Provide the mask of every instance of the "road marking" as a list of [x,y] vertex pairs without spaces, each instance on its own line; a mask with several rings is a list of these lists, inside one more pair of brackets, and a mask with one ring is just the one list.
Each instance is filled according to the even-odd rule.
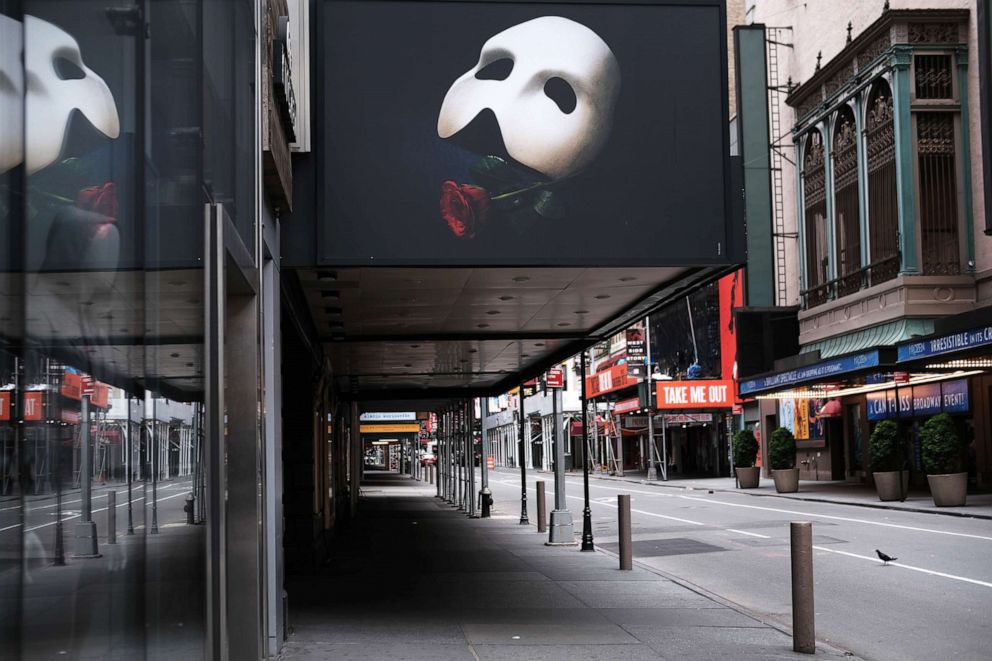
[[[950,579],[992,588],[992,583],[975,579],[954,575],[895,562],[887,563],[891,566]],[[815,545],[811,547],[817,550],[851,557],[866,560],[878,564],[883,562],[879,559],[874,557],[861,555]]]
[[[47,505],[34,505],[35,502],[55,498],[55,495],[49,495],[27,501],[29,511],[34,511],[57,507],[57,502]],[[93,493],[93,498],[104,495],[110,490],[110,486],[117,486],[116,492],[121,493],[126,490],[126,483],[116,485],[110,485]],[[167,489],[192,485],[191,479],[183,482],[168,483],[160,488]],[[21,509],[22,505],[19,504],[11,507],[0,508],[0,511],[7,511]],[[150,487],[151,482],[135,482],[135,486],[143,485]],[[81,502],[81,499],[69,501],[63,501],[63,505]]]
[[[25,532],[31,532],[48,526],[55,525],[56,521],[41,524],[25,529]],[[158,499],[158,503],[174,498],[185,496],[185,493],[180,493]],[[0,529],[1,532],[21,527],[19,523]],[[67,521],[73,519],[78,518],[82,515],[80,514],[64,517],[60,521]],[[100,512],[107,511],[107,507],[92,510],[91,515]],[[122,502],[116,506],[117,508],[126,507],[128,502]],[[140,497],[132,500],[132,502],[144,499],[144,497]]]
[[770,539],[770,536],[736,529],[727,528],[726,531],[744,535],[749,536],[765,539]]
[[684,499],[726,506],[759,510],[832,520],[836,520],[884,527],[961,537],[992,541],[992,537],[972,534],[938,530],[904,525],[831,515],[774,508],[734,503],[712,499],[686,496],[678,496]]
[[[631,508],[631,512],[645,515],[694,525],[703,526],[707,524],[699,522],[645,511]],[[603,502],[596,500],[589,501],[592,503],[608,506],[615,509],[619,506],[615,503]],[[576,496],[566,496],[566,498],[584,501],[584,498]]]
[[[594,488],[611,490],[620,490],[625,492],[645,494],[654,496],[665,497],[671,497],[676,494],[661,493],[654,491],[649,491],[626,488],[627,487],[609,487],[590,483],[590,488]],[[582,486],[583,482],[573,481],[566,481],[566,483],[576,486]]]

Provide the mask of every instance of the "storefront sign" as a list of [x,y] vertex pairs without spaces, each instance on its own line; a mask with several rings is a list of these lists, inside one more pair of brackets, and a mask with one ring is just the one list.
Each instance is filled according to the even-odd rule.
[[420,426],[417,422],[412,424],[364,424],[360,425],[360,433],[364,434],[385,433],[420,433]]
[[596,397],[611,392],[617,391],[637,384],[637,380],[628,375],[626,365],[617,365],[586,378],[586,397]]
[[646,356],[646,346],[644,332],[641,328],[628,328],[626,331],[626,353],[628,361],[641,362]]
[[641,403],[639,398],[631,398],[616,402],[614,406],[614,412],[618,414],[626,413],[637,410],[641,408]]
[[942,383],[942,401],[943,411],[949,413],[965,413],[970,411],[969,392],[968,381],[964,379]]
[[553,368],[548,370],[546,380],[547,387],[552,388],[560,388],[564,387],[564,371],[560,368]]
[[39,421],[43,419],[43,402],[44,392],[28,392],[24,394],[23,403],[23,420],[28,421]]
[[903,362],[943,355],[982,346],[992,345],[992,325],[980,328],[925,340],[921,340],[899,346],[897,350],[897,362]]
[[716,408],[730,408],[733,404],[733,380],[700,380],[698,381],[682,381],[660,382],[656,384],[657,409]]
[[898,405],[896,399],[896,393],[894,389],[878,392],[874,392],[866,394],[868,419],[872,421],[895,418],[928,417],[942,412],[951,413],[965,413],[971,410],[968,392],[968,381],[963,379],[948,382],[924,384],[898,389]]
[[747,380],[741,382],[740,389],[741,395],[747,395],[787,387],[800,383],[852,372],[879,366],[880,362],[879,353],[876,349],[820,362],[811,365]]
[[667,426],[686,424],[708,424],[713,422],[713,415],[709,413],[691,413],[687,414],[667,414],[655,417],[655,426],[658,427],[660,422]]
[[109,387],[105,384],[94,381],[92,386],[92,390],[90,400],[92,405],[99,408],[104,409],[108,407],[109,399]]
[[360,422],[398,422],[413,421],[417,420],[416,412],[367,412],[360,415]]
[[625,416],[621,418],[622,424],[622,428],[630,430],[646,430],[648,423],[648,416],[639,415],[641,416]]
[[10,411],[11,393],[7,391],[0,392],[0,421],[6,421],[10,420],[11,410]]
[[522,389],[522,396],[525,398],[533,397],[536,393],[537,383],[536,379],[533,379],[524,383]]

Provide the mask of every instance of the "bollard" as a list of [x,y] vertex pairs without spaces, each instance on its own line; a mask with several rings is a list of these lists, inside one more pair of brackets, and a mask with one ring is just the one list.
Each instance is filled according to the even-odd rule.
[[110,490],[107,493],[107,538],[108,544],[116,544],[116,491]]
[[630,498],[630,494],[618,494],[618,501],[619,552],[619,561],[621,570],[632,570],[631,527]]
[[428,469],[429,483],[433,486],[435,482],[434,473],[435,467],[434,465],[430,465],[426,468]]
[[537,505],[538,513],[537,532],[542,533],[546,532],[547,526],[547,519],[545,491],[545,481],[536,481],[537,495]]
[[810,654],[815,654],[814,604],[812,556],[812,524],[808,522],[792,522],[790,526],[791,548],[793,627],[793,647],[795,652]]

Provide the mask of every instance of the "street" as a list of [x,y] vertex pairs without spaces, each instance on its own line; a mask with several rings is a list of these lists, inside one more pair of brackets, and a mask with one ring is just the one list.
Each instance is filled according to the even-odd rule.
[[[988,658],[992,635],[989,626],[989,607],[992,602],[992,564],[987,560],[992,543],[992,521],[773,498],[635,484],[590,477],[590,497],[596,546],[615,552],[617,541],[617,494],[631,494],[634,561],[747,610],[759,618],[791,628],[789,521],[813,521],[816,630],[818,639],[867,659]],[[491,476],[490,485],[498,512],[519,512],[520,492],[519,470],[500,469]],[[567,505],[575,522],[576,540],[582,535],[582,477],[567,476]],[[553,507],[553,475],[528,471],[528,511],[533,525],[536,518],[536,480],[546,481],[549,513]],[[899,560],[885,567],[875,553],[877,548]]]

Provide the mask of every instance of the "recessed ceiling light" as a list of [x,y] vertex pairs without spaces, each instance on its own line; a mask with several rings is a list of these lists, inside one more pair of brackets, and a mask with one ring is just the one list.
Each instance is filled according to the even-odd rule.
[[526,282],[530,280],[530,277],[526,276],[517,276],[511,279],[515,282],[521,283]]
[[557,325],[557,326],[562,327],[567,327],[571,325],[570,322],[559,322]]
[[622,282],[627,282],[632,281],[637,279],[636,277],[632,276],[624,276],[618,279]]
[[181,355],[177,352],[174,352],[169,355],[173,358],[177,358]]
[[469,353],[473,354],[478,352],[478,349],[474,348],[470,348],[469,350],[468,348],[468,353]]
[[536,342],[535,341],[534,346],[538,347],[542,347],[546,345],[545,344],[544,342]]
[[460,362],[464,364],[467,363],[469,363],[469,360],[464,358],[460,359]]
[[523,358],[529,358],[530,356],[529,354],[523,353],[525,354],[520,354],[520,357]]
[[499,315],[501,311],[497,310],[490,310],[486,312],[486,314],[491,315]]
[[184,365],[187,367],[194,367],[194,363],[192,362],[188,362]]
[[490,327],[490,324],[484,323],[479,323],[481,324],[477,324],[477,327],[481,329],[487,328]]
[[412,368],[412,364],[408,363],[405,363],[404,366],[404,368]]
[[418,344],[412,344],[411,343],[410,348],[416,349],[420,347],[420,345]]
[[601,300],[609,299],[612,296],[608,294],[602,294],[594,296],[596,299]]
[[337,300],[341,297],[339,291],[333,290],[321,290],[321,298],[327,300]]
[[510,295],[499,296],[499,300],[504,301],[508,301],[513,300],[516,298],[514,296]]
[[332,282],[337,281],[337,276],[336,272],[332,271],[317,271],[317,280],[323,282]]
[[581,309],[575,311],[575,314],[580,315],[588,314],[590,312],[587,310]]

